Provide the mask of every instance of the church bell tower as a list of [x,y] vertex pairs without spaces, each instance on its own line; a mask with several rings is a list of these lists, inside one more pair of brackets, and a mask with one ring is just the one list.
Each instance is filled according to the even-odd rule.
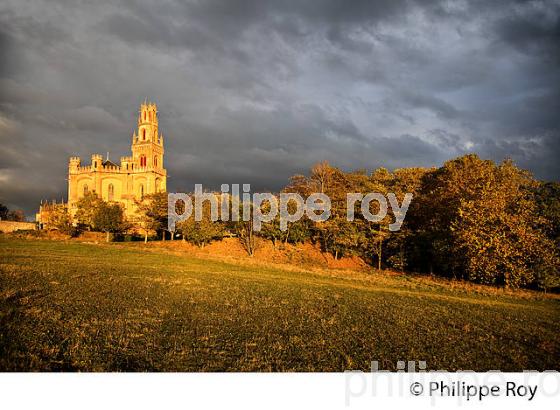
[[159,170],[163,169],[163,156],[164,152],[163,143],[163,135],[159,134],[158,127],[157,106],[153,103],[145,102],[141,104],[138,119],[137,131],[134,132],[132,140],[132,152],[133,160],[137,169],[144,169]]

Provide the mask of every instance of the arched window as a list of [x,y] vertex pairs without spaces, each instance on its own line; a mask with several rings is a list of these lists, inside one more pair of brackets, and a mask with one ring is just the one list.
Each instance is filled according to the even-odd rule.
[[108,201],[113,201],[114,199],[114,188],[113,184],[109,184],[108,187]]
[[154,158],[154,165],[156,168],[158,164],[157,157],[156,155]]
[[89,191],[88,186],[86,183],[83,187],[83,195],[85,196],[87,195]]
[[140,158],[140,165],[141,167],[145,167],[146,165],[146,157],[145,155],[141,155]]
[[146,120],[146,112],[144,111],[143,115],[144,113],[144,120]]
[[146,129],[144,129],[142,131],[143,139],[145,142],[146,138]]
[[139,190],[140,198],[143,199],[144,195],[144,185],[142,184],[140,184]]

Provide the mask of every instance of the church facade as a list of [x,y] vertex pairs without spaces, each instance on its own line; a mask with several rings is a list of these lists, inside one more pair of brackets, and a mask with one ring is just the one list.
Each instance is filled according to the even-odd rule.
[[127,220],[135,220],[135,202],[144,196],[153,193],[166,191],[166,185],[167,173],[164,167],[164,139],[158,128],[158,113],[156,104],[146,102],[141,104],[137,123],[137,127],[132,136],[131,155],[120,157],[120,164],[116,164],[99,154],[92,154],[90,165],[83,165],[80,157],[71,157],[69,161],[68,176],[68,210],[73,217],[76,213],[78,201],[89,192],[94,192],[105,201],[118,203],[122,204]]

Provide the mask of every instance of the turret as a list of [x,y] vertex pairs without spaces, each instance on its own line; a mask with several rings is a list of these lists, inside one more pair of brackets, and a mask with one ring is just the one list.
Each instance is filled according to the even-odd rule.
[[69,162],[69,172],[70,174],[75,173],[77,173],[79,168],[81,164],[81,160],[80,157],[70,157]]
[[129,156],[124,156],[120,158],[121,166],[121,170],[126,171],[131,171],[132,169],[133,158]]
[[102,169],[103,157],[102,155],[98,154],[93,154],[91,157],[91,162],[92,170],[98,170]]

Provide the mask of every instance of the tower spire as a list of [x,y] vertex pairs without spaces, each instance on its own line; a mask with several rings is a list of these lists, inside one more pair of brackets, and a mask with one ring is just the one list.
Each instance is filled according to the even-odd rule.
[[145,102],[141,104],[138,119],[137,139],[133,138],[133,143],[145,143],[150,142],[158,144],[158,136],[159,132],[158,129],[157,106],[155,103],[146,103],[147,98],[146,96]]

